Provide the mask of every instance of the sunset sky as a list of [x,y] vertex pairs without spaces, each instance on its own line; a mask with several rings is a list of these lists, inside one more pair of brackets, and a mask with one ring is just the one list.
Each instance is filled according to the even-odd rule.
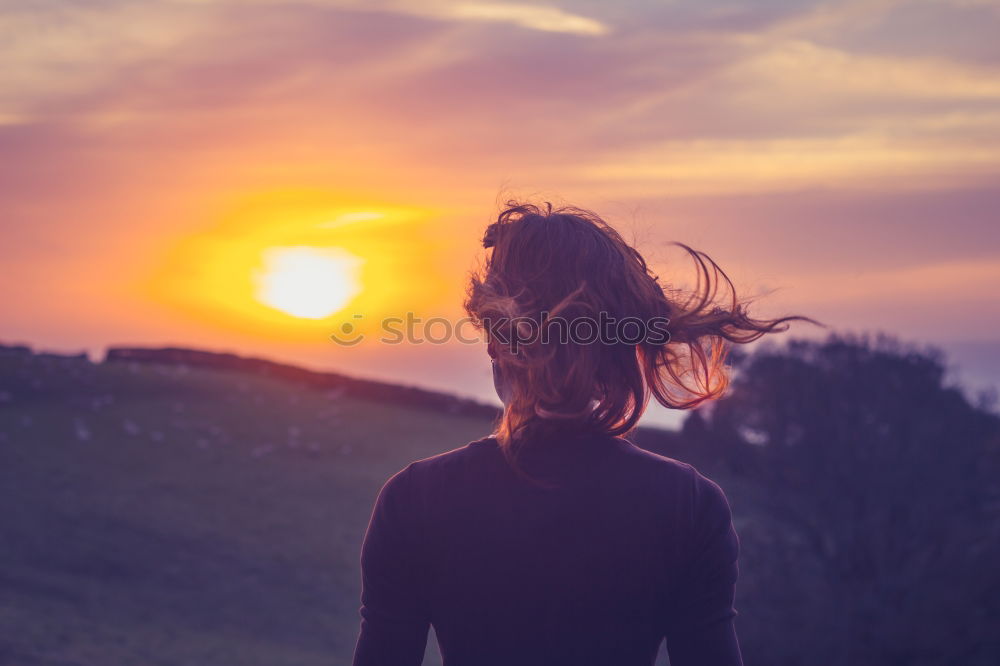
[[[480,344],[387,345],[377,341],[376,323],[386,316],[459,317],[467,273],[481,256],[479,240],[501,196],[527,196],[594,209],[634,239],[666,281],[684,283],[690,268],[666,242],[680,240],[712,255],[746,295],[760,295],[759,315],[807,314],[843,331],[883,331],[946,349],[971,382],[997,382],[1000,371],[1000,2],[986,0],[821,2],[587,1],[552,3],[451,1],[223,0],[7,0],[0,10],[0,272],[0,341],[62,351],[101,350],[110,344],[185,345],[264,356],[486,398],[491,394],[489,363]],[[338,346],[328,338],[348,321],[369,337],[355,346]],[[803,324],[792,334],[817,335]]]

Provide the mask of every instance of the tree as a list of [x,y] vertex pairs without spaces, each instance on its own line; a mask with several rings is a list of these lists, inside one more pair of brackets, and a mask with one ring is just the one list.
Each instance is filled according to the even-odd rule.
[[[998,478],[1000,453],[1000,419],[982,406],[972,405],[959,388],[947,385],[942,353],[934,349],[916,349],[887,336],[833,336],[822,342],[792,341],[784,348],[765,347],[738,363],[731,393],[695,424],[708,443],[732,462],[730,470],[752,480],[758,496],[755,503],[767,519],[744,531],[746,558],[755,571],[757,597],[747,596],[744,615],[752,624],[750,607],[767,596],[788,600],[787,592],[800,590],[801,608],[760,608],[771,623],[800,621],[802,612],[815,619],[816,635],[798,640],[824,644],[824,664],[1000,664],[1000,644],[994,636],[1000,623],[1000,534]],[[760,647],[768,663],[782,662],[771,648]],[[815,657],[796,662],[791,646],[786,663],[815,663]]]

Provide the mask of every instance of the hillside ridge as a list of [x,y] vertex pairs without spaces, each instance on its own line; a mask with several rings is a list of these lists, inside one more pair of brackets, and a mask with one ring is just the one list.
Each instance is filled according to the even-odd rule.
[[[103,359],[95,364],[137,363],[221,370],[279,379],[311,390],[336,392],[358,398],[458,415],[495,418],[501,413],[498,407],[440,391],[376,380],[355,377],[332,371],[320,371],[258,357],[180,347],[113,346],[108,348]],[[0,355],[79,360],[89,360],[86,354],[60,354],[48,352],[37,352],[27,345],[0,345]]]

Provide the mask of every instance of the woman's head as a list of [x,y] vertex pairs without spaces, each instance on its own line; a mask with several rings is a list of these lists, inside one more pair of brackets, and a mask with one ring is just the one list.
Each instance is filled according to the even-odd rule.
[[695,287],[686,293],[670,288],[651,272],[643,257],[597,214],[578,208],[508,202],[508,206],[487,229],[482,244],[492,251],[481,270],[472,276],[465,305],[471,318],[485,330],[496,376],[506,390],[505,410],[496,436],[513,462],[520,447],[535,436],[568,431],[620,435],[634,429],[651,395],[664,406],[685,410],[722,395],[729,383],[725,360],[730,343],[748,343],[767,333],[786,330],[788,322],[802,317],[761,320],[751,318],[725,273],[705,254],[678,243],[692,258],[698,275]]

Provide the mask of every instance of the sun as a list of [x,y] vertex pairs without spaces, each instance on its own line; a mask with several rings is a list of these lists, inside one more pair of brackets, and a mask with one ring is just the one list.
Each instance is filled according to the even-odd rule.
[[255,296],[260,303],[295,317],[309,319],[324,319],[343,309],[362,289],[360,271],[364,260],[339,247],[285,246],[268,248],[261,254],[262,265],[254,272]]

